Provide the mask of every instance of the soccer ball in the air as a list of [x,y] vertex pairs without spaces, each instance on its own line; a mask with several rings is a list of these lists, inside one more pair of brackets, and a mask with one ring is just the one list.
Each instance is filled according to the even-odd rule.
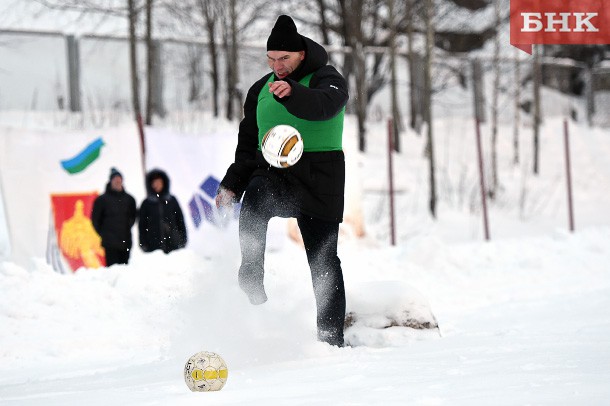
[[216,391],[222,389],[226,382],[228,377],[228,369],[226,363],[218,354],[211,352],[204,351],[195,354],[189,358],[185,365],[184,374],[185,381],[190,390],[195,392]]
[[261,145],[262,154],[266,161],[271,165],[278,168],[286,168],[294,165],[301,157],[304,146],[302,138],[298,130],[288,125],[278,125],[269,129],[264,136]]

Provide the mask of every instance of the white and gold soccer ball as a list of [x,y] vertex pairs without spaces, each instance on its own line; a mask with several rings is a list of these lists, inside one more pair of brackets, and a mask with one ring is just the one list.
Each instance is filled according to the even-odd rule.
[[261,149],[263,156],[268,163],[273,166],[279,168],[286,168],[292,166],[298,162],[302,155],[304,147],[303,141],[301,135],[293,126],[283,124],[270,128],[264,136],[261,145]]
[[189,358],[185,365],[184,374],[185,382],[191,391],[196,392],[218,391],[222,389],[226,382],[228,377],[228,368],[221,356],[213,352],[204,351],[195,354]]

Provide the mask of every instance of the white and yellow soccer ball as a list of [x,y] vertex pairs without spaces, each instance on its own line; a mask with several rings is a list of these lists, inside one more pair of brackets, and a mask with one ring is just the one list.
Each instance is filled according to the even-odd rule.
[[263,156],[268,163],[273,166],[279,168],[286,168],[292,166],[298,162],[302,155],[304,147],[303,141],[301,135],[293,126],[283,124],[270,128],[264,136],[261,145],[261,149]]
[[219,391],[224,387],[228,377],[228,368],[221,356],[213,352],[204,351],[195,354],[189,358],[185,365],[184,372],[185,382],[191,391],[196,392]]

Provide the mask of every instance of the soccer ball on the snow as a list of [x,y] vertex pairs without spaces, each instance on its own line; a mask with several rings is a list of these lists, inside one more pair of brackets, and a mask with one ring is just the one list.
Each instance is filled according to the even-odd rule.
[[195,354],[189,358],[185,365],[184,374],[185,381],[190,390],[199,392],[212,391],[217,391],[222,389],[226,382],[228,377],[228,369],[226,364],[220,355],[212,352],[203,351]]
[[294,165],[301,157],[304,146],[302,138],[298,130],[291,126],[287,125],[278,125],[268,130],[264,136],[261,145],[261,149],[263,156],[268,163],[273,166],[279,168],[286,168]]

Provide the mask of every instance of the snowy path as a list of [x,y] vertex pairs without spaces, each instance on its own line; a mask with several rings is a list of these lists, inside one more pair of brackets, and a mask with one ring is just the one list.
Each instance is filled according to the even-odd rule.
[[[227,386],[219,393],[188,393],[181,377],[182,360],[167,360],[144,365],[122,366],[114,370],[90,374],[78,373],[70,377],[32,376],[30,382],[0,387],[0,397],[3,405],[106,405],[110,404],[149,405],[185,405],[200,402],[217,405],[239,405],[247,398],[250,405],[286,404],[297,405],[323,405],[334,399],[336,404],[490,405],[546,404],[551,405],[601,404],[610,394],[607,384],[610,380],[610,351],[607,345],[610,323],[605,313],[598,310],[610,307],[610,289],[583,295],[559,296],[531,302],[498,305],[467,316],[456,324],[454,332],[440,340],[418,341],[407,347],[386,349],[349,348],[330,351],[326,356],[297,362],[287,362],[231,371]],[[556,324],[559,312],[564,323]]]
[[[261,307],[251,307],[232,285],[232,275],[215,263],[205,263],[187,251],[168,255],[144,256],[128,267],[99,272],[87,272],[68,278],[44,271],[23,271],[7,265],[0,266],[0,289],[7,293],[0,302],[0,358],[0,404],[25,406],[106,405],[187,405],[196,403],[220,405],[368,405],[373,404],[396,405],[603,405],[610,399],[610,348],[607,343],[610,332],[610,269],[609,228],[599,228],[576,233],[481,244],[445,245],[436,239],[424,238],[397,249],[343,245],[342,252],[350,283],[402,278],[426,294],[442,328],[443,338],[417,337],[400,346],[381,348],[362,347],[337,349],[315,342],[312,332],[311,293],[303,265],[287,272],[276,265],[304,254],[294,247],[270,254],[269,302]],[[181,375],[185,360],[196,351],[217,349],[226,359],[230,369],[228,384],[218,393],[189,393]],[[207,310],[216,305],[223,310],[217,319]],[[383,269],[373,267],[382,256],[386,261]],[[185,316],[193,308],[205,311]],[[211,291],[206,286],[223,287]]]

